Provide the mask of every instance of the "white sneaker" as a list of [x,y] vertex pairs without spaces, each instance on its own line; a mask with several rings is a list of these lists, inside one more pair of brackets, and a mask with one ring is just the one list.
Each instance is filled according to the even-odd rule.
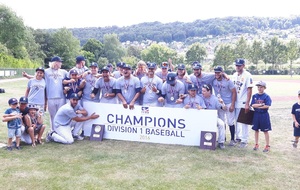
[[83,137],[79,135],[75,135],[74,137],[73,135],[74,140],[78,140],[79,141],[84,140],[84,137]]
[[52,133],[50,130],[48,133],[47,131],[46,140],[47,143],[52,141],[52,135],[51,137]]

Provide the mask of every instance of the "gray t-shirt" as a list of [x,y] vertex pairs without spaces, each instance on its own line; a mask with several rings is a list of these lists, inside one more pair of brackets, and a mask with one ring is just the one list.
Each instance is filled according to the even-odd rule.
[[158,76],[154,75],[154,77],[152,78],[147,77],[149,76],[145,76],[141,78],[141,88],[147,87],[146,88],[146,90],[143,96],[143,105],[159,106],[160,105],[158,101],[159,95],[152,91],[152,87],[154,86],[160,91],[161,91],[163,82],[162,81]]
[[212,109],[217,110],[221,109],[221,105],[222,106],[220,102],[219,102],[217,97],[212,94],[210,97],[206,98],[203,95],[199,96],[203,99],[206,106],[206,109]]
[[117,102],[117,96],[113,97],[105,97],[104,95],[107,93],[111,93],[114,91],[112,90],[116,88],[116,79],[112,77],[109,78],[111,79],[107,82],[104,81],[104,78],[100,77],[96,82],[95,87],[99,89],[101,98],[100,99],[100,103],[111,103],[116,104]]
[[195,76],[196,75],[192,74],[191,73],[190,78],[194,85],[196,85],[198,88],[198,94],[202,94],[202,87],[205,83],[206,85],[208,84],[212,85],[212,83],[215,78],[215,74],[213,73],[203,73],[202,71],[200,78]]
[[70,124],[73,118],[75,118],[77,116],[76,111],[80,109],[80,110],[83,109],[78,103],[74,108],[72,107],[70,102],[69,102],[67,103],[61,107],[59,109],[56,114],[54,118],[54,127],[57,128],[60,126],[65,126]]
[[227,104],[231,103],[232,97],[232,89],[236,88],[235,87],[232,80],[229,80],[222,78],[222,80],[218,81],[216,78],[213,82],[213,87],[215,95],[216,96],[220,95],[220,96],[223,100],[225,104]]
[[68,73],[66,70],[62,69],[54,70],[56,69],[49,68],[45,70],[45,77],[46,87],[47,99],[62,98],[63,98],[64,100],[65,96],[63,93],[63,86],[62,82],[65,77],[67,77]]
[[45,101],[45,93],[46,83],[44,79],[38,80],[35,78],[33,78],[28,81],[27,87],[30,89],[28,95],[28,102],[29,104],[33,104],[44,105]]
[[[116,87],[117,90],[121,90],[121,92],[127,103],[128,105],[132,101],[137,92],[136,91],[136,90],[141,88],[140,84],[140,80],[132,75],[131,74],[130,79],[125,79],[124,76],[123,76],[118,79],[117,78]],[[137,101],[136,103],[138,103]]]
[[87,100],[95,102],[99,102],[100,100],[99,98],[100,92],[99,90],[97,94],[96,94],[94,99],[91,98],[90,95],[95,87],[97,78],[93,75],[92,74],[88,74],[85,78],[86,84],[85,82],[85,86],[83,90],[83,94],[82,98],[83,100]]
[[204,110],[206,107],[206,106],[204,102],[203,98],[202,98],[198,95],[194,96],[196,97],[192,97],[189,95],[186,97],[185,97],[184,101],[183,106],[188,105],[190,105],[190,108],[197,109],[198,106],[201,106]]
[[183,104],[177,104],[175,103],[177,99],[178,99],[180,94],[184,94],[185,90],[185,86],[184,85],[181,81],[177,80],[176,79],[176,84],[173,86],[172,86],[166,82],[162,84],[162,95],[165,95],[165,107],[175,107],[182,108],[183,106]]

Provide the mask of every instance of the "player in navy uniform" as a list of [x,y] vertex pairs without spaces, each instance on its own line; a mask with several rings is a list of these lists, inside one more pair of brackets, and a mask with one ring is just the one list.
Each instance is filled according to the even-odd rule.
[[268,111],[268,110],[271,105],[272,101],[269,95],[264,92],[266,88],[266,83],[262,81],[259,81],[256,85],[258,89],[258,93],[254,94],[252,97],[251,105],[254,109],[255,110],[253,120],[253,126],[252,128],[255,132],[255,146],[252,150],[258,150],[259,146],[258,143],[259,135],[259,131],[260,129],[264,133],[265,137],[266,145],[263,151],[264,152],[269,152],[270,150],[269,135],[268,131],[272,131],[271,126],[270,117]]
[[298,140],[299,142],[300,132],[300,89],[298,92],[298,102],[293,105],[292,108],[292,113],[291,111],[292,115],[294,131],[294,135],[295,139],[293,145],[294,148],[297,148]]

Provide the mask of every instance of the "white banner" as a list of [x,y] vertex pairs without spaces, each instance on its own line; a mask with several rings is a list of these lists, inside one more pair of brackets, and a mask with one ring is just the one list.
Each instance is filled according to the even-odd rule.
[[112,139],[134,141],[169,144],[177,144],[195,146],[200,146],[200,135],[201,131],[217,132],[217,110],[202,110],[179,108],[149,107],[135,106],[135,110],[124,109],[122,104],[109,104],[89,102],[85,101],[84,103],[84,107],[90,115],[94,112],[101,116],[97,119],[86,121],[84,125],[84,132],[85,136],[90,136],[92,125],[97,124],[105,125],[104,138],[107,139]]

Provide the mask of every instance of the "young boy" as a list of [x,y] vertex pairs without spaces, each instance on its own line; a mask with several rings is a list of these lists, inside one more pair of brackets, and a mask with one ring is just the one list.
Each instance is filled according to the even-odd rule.
[[269,135],[268,131],[271,131],[271,124],[269,115],[268,110],[271,105],[272,101],[269,95],[264,92],[266,88],[266,83],[262,81],[259,81],[256,85],[258,89],[258,93],[254,94],[252,97],[251,105],[254,109],[255,110],[253,120],[253,126],[252,128],[255,132],[255,146],[253,150],[257,151],[259,147],[258,143],[259,135],[259,131],[260,129],[264,133],[265,137],[266,145],[263,151],[264,152],[269,152],[270,150]]
[[37,106],[32,104],[29,104],[28,106],[29,112],[26,116],[25,114],[25,120],[26,126],[29,128],[27,129],[28,131],[31,127],[32,129],[30,130],[34,131],[34,135],[31,140],[32,140],[32,147],[35,147],[37,142],[37,144],[43,144],[42,139],[41,140],[44,130],[45,130],[45,126],[43,123],[42,113],[39,113],[38,110],[39,110]]
[[293,105],[292,108],[292,113],[291,111],[292,115],[294,131],[294,135],[295,139],[293,145],[294,148],[297,148],[298,140],[299,142],[300,132],[300,89],[298,92],[298,102]]
[[20,137],[21,135],[22,115],[17,107],[18,105],[18,101],[16,98],[13,98],[9,99],[8,103],[10,107],[5,112],[2,120],[3,122],[7,122],[8,132],[8,139],[7,150],[10,151],[12,150],[12,141],[13,137],[16,137],[16,149],[19,150],[20,150]]

